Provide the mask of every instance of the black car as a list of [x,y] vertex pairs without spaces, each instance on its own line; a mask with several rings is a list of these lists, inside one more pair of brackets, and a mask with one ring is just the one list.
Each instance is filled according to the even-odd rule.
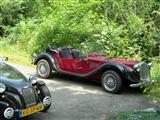
[[51,97],[49,90],[43,81],[40,81],[36,80],[34,76],[30,76],[28,79],[19,71],[13,67],[7,64],[6,62],[0,61],[0,120],[15,120],[18,118],[24,117],[36,112],[45,112],[50,108],[52,100]]

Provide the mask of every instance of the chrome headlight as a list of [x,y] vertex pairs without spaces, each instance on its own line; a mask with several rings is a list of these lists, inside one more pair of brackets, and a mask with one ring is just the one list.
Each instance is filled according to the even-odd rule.
[[0,93],[1,93],[5,92],[6,88],[6,86],[4,84],[0,83]]
[[134,65],[134,69],[137,69],[135,70],[140,71],[140,68],[142,63],[137,63],[139,64]]
[[148,65],[151,69],[153,66],[153,64],[152,63],[148,63]]

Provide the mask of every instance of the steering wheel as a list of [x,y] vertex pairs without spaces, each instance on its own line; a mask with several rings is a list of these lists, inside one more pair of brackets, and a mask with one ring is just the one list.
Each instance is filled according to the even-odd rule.
[[53,52],[58,53],[58,51],[49,44],[48,45],[48,49]]

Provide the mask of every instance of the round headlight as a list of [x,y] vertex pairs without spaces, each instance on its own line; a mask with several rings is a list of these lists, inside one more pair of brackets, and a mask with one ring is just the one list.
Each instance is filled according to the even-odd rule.
[[2,93],[6,90],[6,86],[4,84],[0,83],[0,93]]
[[134,69],[137,69],[135,70],[140,71],[141,63],[137,63],[139,64],[134,65]]
[[129,71],[133,71],[133,69],[131,67],[125,66],[125,69]]
[[33,85],[35,85],[37,82],[37,76],[35,75],[29,75],[29,79],[28,77],[30,83]]

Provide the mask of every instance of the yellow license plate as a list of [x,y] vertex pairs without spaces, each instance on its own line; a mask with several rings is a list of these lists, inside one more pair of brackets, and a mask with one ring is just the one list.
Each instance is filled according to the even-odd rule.
[[44,109],[44,105],[42,104],[29,108],[25,109],[26,110],[22,110],[19,112],[19,116],[22,117],[27,116],[33,113],[41,111]]

